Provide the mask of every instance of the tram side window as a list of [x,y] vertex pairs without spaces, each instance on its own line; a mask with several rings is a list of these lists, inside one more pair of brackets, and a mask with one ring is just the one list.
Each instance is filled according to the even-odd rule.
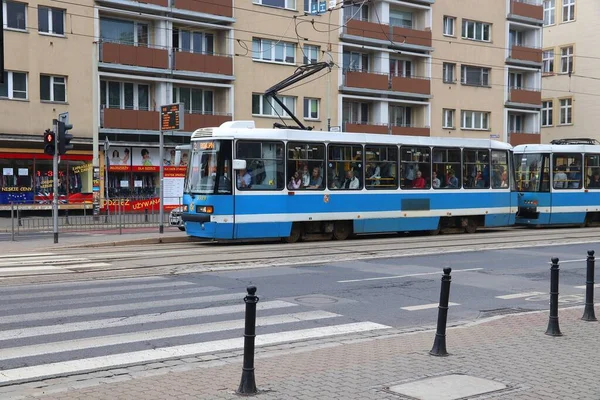
[[368,190],[388,190],[397,189],[398,186],[397,173],[398,147],[394,146],[366,146],[365,157],[366,166],[365,185]]
[[529,153],[525,154],[514,154],[514,160],[517,190],[525,192],[547,192],[550,190],[549,169],[549,154]]
[[586,184],[586,188],[593,189],[600,189],[600,154],[589,154],[585,156],[585,170]]
[[266,142],[238,141],[236,149],[236,158],[246,160],[246,170],[237,171],[236,184],[238,189],[243,190],[282,190],[285,184],[284,165],[284,151],[282,142]]
[[432,187],[431,166],[431,149],[428,147],[422,147],[402,146],[400,151],[401,153],[401,189],[428,189]]
[[325,176],[325,144],[313,143],[290,142],[287,146],[288,156],[287,162],[288,180],[288,190],[323,190],[325,186],[325,181],[323,177]]
[[[433,172],[435,175],[433,188],[446,189],[457,189],[461,187],[462,168],[461,165],[461,149],[455,149],[433,148]],[[439,179],[439,187],[436,186]]]
[[464,188],[471,189],[484,189],[490,187],[489,154],[489,150],[477,149],[479,150],[471,149],[463,149],[463,157],[464,173],[463,182]]
[[362,188],[363,184],[363,150],[361,145],[328,145],[328,186],[330,190],[358,190]]
[[508,163],[508,153],[505,151],[492,150],[492,174],[491,181],[493,189],[505,189],[510,188],[510,181]]
[[582,170],[581,166],[582,164],[581,160],[582,158],[581,154],[569,153],[563,154],[553,154],[553,185],[554,189],[577,189],[582,187],[581,181],[582,179]]

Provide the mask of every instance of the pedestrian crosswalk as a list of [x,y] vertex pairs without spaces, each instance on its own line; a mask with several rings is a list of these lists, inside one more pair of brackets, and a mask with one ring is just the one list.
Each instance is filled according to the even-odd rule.
[[[9,286],[0,289],[0,386],[64,375],[116,368],[168,359],[243,349],[244,309],[244,290],[235,292],[217,285],[201,285],[180,277],[147,277],[122,279],[48,284],[37,286]],[[355,333],[383,330],[389,326],[370,322],[358,322],[337,313],[312,308],[302,304],[278,299],[261,298],[257,306],[257,346],[262,346]]]
[[6,278],[23,276],[28,275],[43,275],[68,273],[110,267],[110,263],[96,261],[84,256],[78,256],[61,255],[50,253],[32,253],[28,254],[18,254],[0,255],[0,278]]

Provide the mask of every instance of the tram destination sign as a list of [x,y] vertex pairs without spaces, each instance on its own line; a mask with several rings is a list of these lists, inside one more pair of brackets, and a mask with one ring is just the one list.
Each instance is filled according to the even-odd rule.
[[173,104],[165,105],[161,106],[161,119],[160,124],[161,131],[184,130],[184,124],[183,113],[184,107],[183,103],[177,103]]

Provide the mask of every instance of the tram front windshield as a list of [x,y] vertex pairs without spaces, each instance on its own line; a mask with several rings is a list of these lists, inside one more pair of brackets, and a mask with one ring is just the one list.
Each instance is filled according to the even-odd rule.
[[550,187],[549,182],[549,154],[531,153],[526,154],[515,154],[514,158],[515,162],[515,167],[517,190],[524,192],[548,192]]
[[186,185],[185,189],[186,193],[195,194],[232,194],[231,175],[231,165],[232,149],[230,141],[212,141],[193,141],[191,155],[187,173]]

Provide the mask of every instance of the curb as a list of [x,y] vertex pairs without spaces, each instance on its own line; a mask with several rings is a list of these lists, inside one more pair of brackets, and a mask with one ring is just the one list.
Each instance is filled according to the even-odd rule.
[[92,248],[107,247],[126,246],[137,245],[160,244],[187,243],[206,242],[206,239],[198,239],[186,236],[181,237],[160,237],[136,239],[95,243],[91,243],[76,245],[61,246],[64,248]]

